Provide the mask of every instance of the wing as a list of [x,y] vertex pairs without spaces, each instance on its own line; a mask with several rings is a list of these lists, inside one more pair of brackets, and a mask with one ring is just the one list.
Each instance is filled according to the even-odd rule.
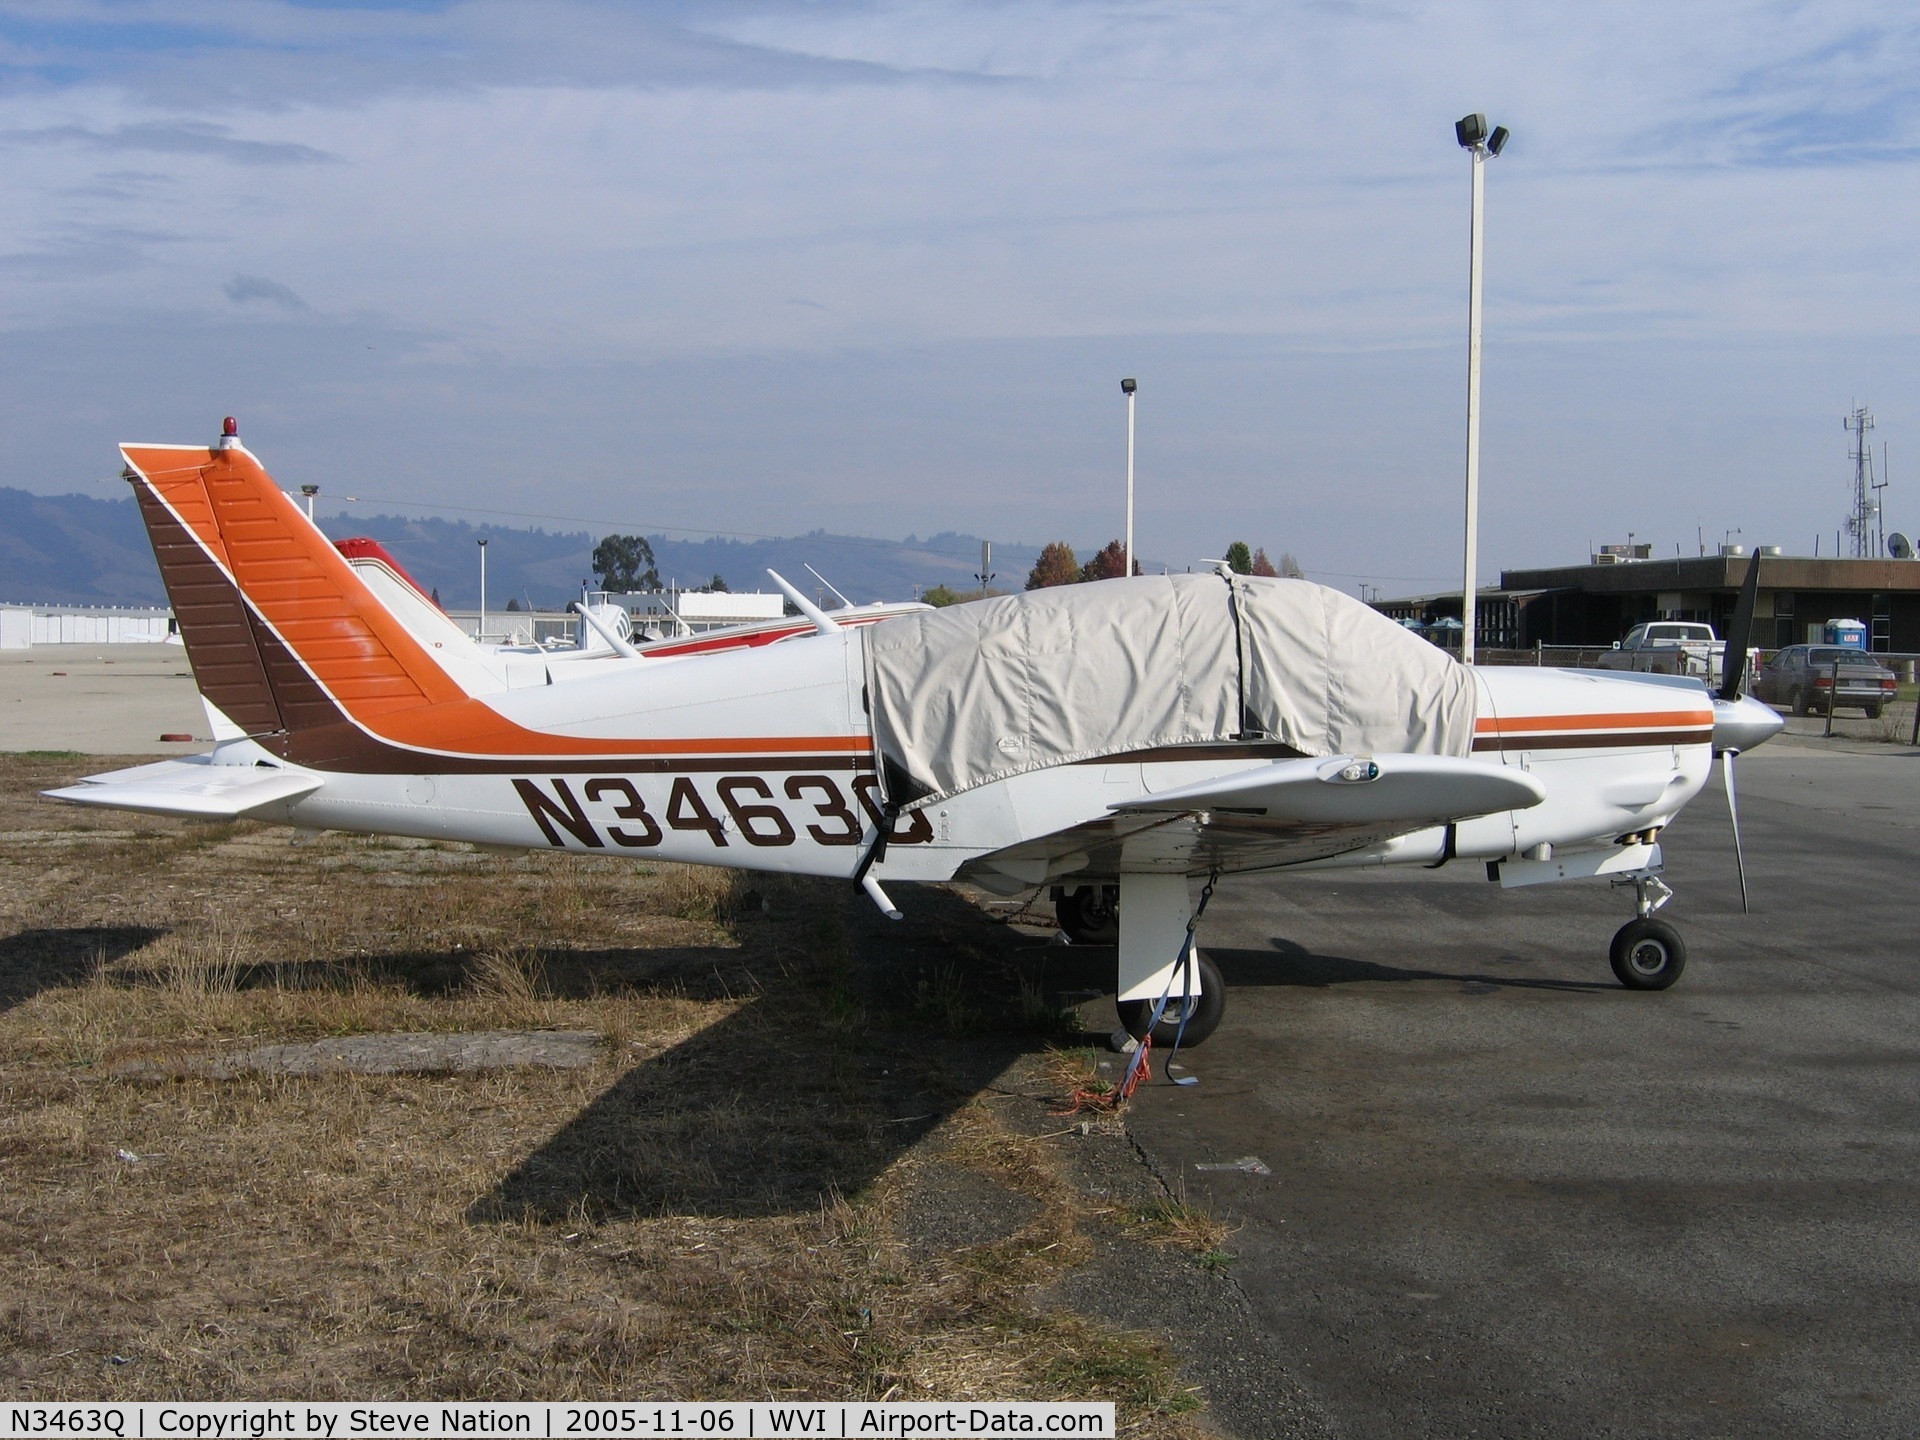
[[1286,760],[1111,805],[1110,816],[1029,840],[972,861],[963,874],[987,869],[1031,885],[1067,873],[1097,877],[1136,872],[1203,874],[1249,871],[1302,863],[1376,845],[1400,836],[1480,815],[1533,807],[1545,798],[1545,787],[1529,773],[1494,763],[1440,756],[1393,754]]
[[160,762],[88,777],[73,786],[44,792],[50,799],[192,819],[236,819],[260,807],[305,796],[321,787],[322,777],[307,772],[274,767],[212,764],[204,757]]

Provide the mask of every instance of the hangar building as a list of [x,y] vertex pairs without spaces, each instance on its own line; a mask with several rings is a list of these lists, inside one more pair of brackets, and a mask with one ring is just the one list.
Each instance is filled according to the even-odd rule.
[[[1708,621],[1724,638],[1750,563],[1762,566],[1750,646],[1773,649],[1818,638],[1818,628],[1830,619],[1857,619],[1867,625],[1872,651],[1911,654],[1920,652],[1920,560],[1808,558],[1762,551],[1755,557],[1733,546],[1721,555],[1664,559],[1603,553],[1585,565],[1503,570],[1500,585],[1479,592],[1475,646],[1484,648],[1605,647],[1622,638],[1633,625],[1655,618]],[[1431,626],[1451,618],[1457,629],[1461,597],[1456,593],[1378,602],[1377,608],[1395,618]]]

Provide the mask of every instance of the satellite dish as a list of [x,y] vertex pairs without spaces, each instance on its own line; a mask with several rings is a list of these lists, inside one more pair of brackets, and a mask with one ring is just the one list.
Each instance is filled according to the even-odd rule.
[[1888,537],[1887,543],[1890,556],[1896,559],[1915,559],[1915,549],[1913,541],[1905,534],[1900,532],[1893,532]]

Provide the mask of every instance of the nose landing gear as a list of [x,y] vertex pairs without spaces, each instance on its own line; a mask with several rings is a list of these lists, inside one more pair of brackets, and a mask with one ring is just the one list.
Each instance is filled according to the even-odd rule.
[[1623,987],[1636,990],[1663,990],[1675,984],[1684,970],[1687,954],[1684,940],[1673,926],[1653,916],[1671,897],[1673,892],[1655,874],[1643,873],[1615,883],[1635,886],[1637,916],[1614,934],[1609,955],[1612,970]]

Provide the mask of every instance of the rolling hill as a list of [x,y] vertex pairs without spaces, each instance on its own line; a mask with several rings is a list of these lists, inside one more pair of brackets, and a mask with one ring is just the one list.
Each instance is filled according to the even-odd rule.
[[[166,597],[132,497],[102,499],[76,494],[46,497],[0,486],[0,603],[161,605]],[[734,590],[772,589],[764,571],[773,567],[809,594],[819,588],[803,567],[810,564],[854,601],[912,598],[917,587],[973,588],[980,552],[979,537],[949,533],[897,541],[816,532],[795,538],[757,540],[650,538],[662,579],[686,586],[703,585],[717,574]],[[333,538],[374,537],[449,607],[471,607],[479,602],[477,539],[488,538],[488,605],[503,607],[511,597],[540,608],[565,606],[588,577],[595,534],[483,526],[435,518],[321,515],[322,529]],[[1017,589],[1038,557],[1038,546],[994,544],[998,589]]]

